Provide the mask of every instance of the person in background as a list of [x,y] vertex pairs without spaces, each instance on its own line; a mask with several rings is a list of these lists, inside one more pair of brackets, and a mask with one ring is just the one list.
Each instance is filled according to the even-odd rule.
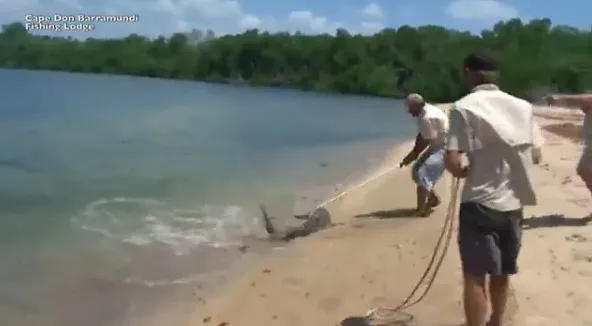
[[430,209],[438,205],[440,200],[433,188],[442,175],[445,169],[444,164],[444,145],[448,128],[448,117],[445,112],[438,108],[425,102],[422,96],[418,94],[410,94],[406,100],[406,104],[409,114],[416,119],[418,131],[416,138],[414,147],[408,155],[400,162],[400,167],[406,166],[416,161],[412,169],[412,177],[417,186],[416,188],[417,196],[416,215],[424,217],[429,215]]
[[529,171],[540,159],[541,138],[534,121],[532,104],[504,92],[496,85],[497,75],[497,62],[485,54],[471,54],[465,58],[463,67],[467,83],[472,90],[468,95],[454,103],[450,113],[450,127],[447,139],[446,169],[456,177],[466,178],[462,192],[459,213],[458,243],[464,279],[463,298],[467,326],[501,326],[504,319],[509,288],[509,277],[519,271],[517,261],[521,247],[523,206],[536,205],[536,197]]
[[571,108],[577,108],[582,110],[585,114],[583,127],[584,133],[584,148],[581,157],[577,166],[577,173],[585,183],[589,191],[592,193],[592,94],[564,95],[556,94],[547,96],[546,100],[549,105],[560,106]]

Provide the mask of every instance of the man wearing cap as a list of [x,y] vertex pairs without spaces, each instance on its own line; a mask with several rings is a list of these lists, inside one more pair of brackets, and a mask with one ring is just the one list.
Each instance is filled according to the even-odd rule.
[[575,94],[571,95],[555,94],[546,97],[546,100],[549,105],[563,106],[571,108],[579,108],[585,113],[583,126],[584,134],[584,150],[577,166],[577,173],[584,182],[591,193],[592,193],[592,94]]
[[[509,276],[518,272],[517,260],[521,245],[521,221],[523,217],[523,206],[536,205],[536,198],[529,173],[530,167],[540,159],[539,151],[532,151],[542,144],[536,144],[538,138],[534,121],[532,105],[528,102],[501,91],[496,84],[497,64],[491,57],[481,54],[471,54],[464,59],[464,72],[471,93],[454,103],[450,113],[450,127],[447,139],[446,168],[456,177],[466,178],[459,211],[458,243],[464,278],[464,307],[467,326],[500,326],[503,322],[509,286]],[[487,316],[489,308],[487,292],[490,292],[491,316]],[[489,283],[485,280],[489,274]]]
[[444,164],[444,145],[448,128],[448,116],[440,109],[425,102],[422,96],[418,94],[412,94],[407,97],[406,104],[410,115],[416,119],[418,130],[414,147],[408,155],[404,158],[400,164],[401,167],[408,165],[417,159],[412,169],[412,177],[417,186],[416,188],[417,196],[417,209],[415,215],[424,217],[428,215],[430,208],[438,205],[440,201],[434,190],[434,186],[442,175],[445,169]]

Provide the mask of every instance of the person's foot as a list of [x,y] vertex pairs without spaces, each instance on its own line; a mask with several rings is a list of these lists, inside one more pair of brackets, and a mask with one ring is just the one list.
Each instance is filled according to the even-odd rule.
[[501,319],[496,316],[491,315],[489,319],[485,325],[486,326],[501,326],[505,324]]
[[428,208],[420,209],[416,209],[412,216],[417,217],[428,217],[432,211],[429,207]]
[[436,195],[432,193],[429,198],[428,202],[428,206],[431,207],[435,207],[439,206],[441,202],[439,197]]

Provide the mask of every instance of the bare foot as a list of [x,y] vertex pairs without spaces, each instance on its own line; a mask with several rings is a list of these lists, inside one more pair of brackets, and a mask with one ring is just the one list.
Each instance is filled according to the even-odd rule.
[[435,194],[431,194],[429,199],[428,202],[428,206],[431,207],[435,207],[439,206],[441,202],[440,198],[436,195]]
[[414,212],[412,216],[419,217],[428,217],[432,211],[431,209],[426,207],[427,208],[422,209],[418,209]]

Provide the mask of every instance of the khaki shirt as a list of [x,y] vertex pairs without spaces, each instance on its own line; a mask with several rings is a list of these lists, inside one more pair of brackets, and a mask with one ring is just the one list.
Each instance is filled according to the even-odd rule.
[[[542,146],[542,139],[532,116],[532,105],[524,100],[514,97],[501,91],[494,85],[481,85],[473,90],[473,92],[455,103],[450,113],[450,125],[447,140],[447,149],[461,151],[466,153],[470,162],[470,168],[462,193],[462,202],[476,202],[495,210],[504,211],[519,209],[526,205],[536,205],[536,199],[530,178],[528,173],[533,164],[533,145],[536,141],[538,147]],[[525,121],[514,122],[531,129],[532,134],[530,143],[520,144],[513,146],[501,140],[489,126],[504,123],[504,121],[485,121],[467,109],[467,105],[476,105],[484,107],[491,112],[501,108],[505,110],[520,110],[527,113],[516,116],[530,116],[530,120],[522,117]],[[488,119],[495,119],[495,114],[490,114]]]

